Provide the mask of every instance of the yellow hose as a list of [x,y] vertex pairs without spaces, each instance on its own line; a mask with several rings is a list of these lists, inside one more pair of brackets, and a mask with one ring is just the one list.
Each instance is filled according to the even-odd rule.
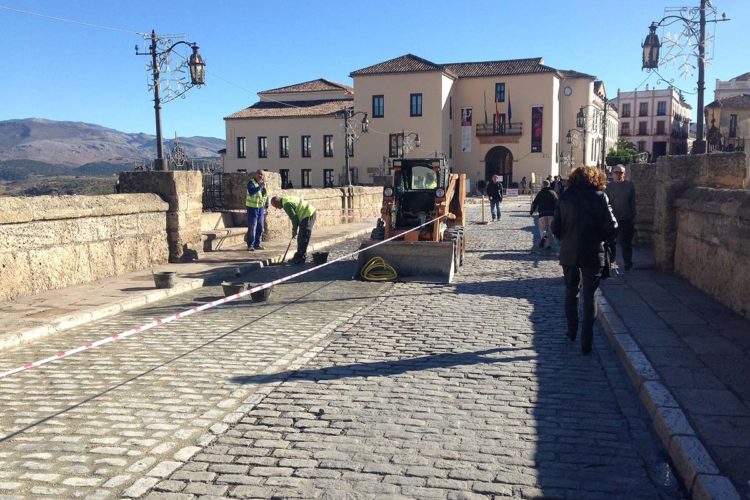
[[370,281],[392,281],[398,278],[398,275],[394,268],[385,261],[382,257],[377,256],[370,259],[364,267],[360,274],[363,279]]

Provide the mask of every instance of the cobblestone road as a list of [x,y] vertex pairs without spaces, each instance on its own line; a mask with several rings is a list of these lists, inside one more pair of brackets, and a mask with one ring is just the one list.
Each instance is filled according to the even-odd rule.
[[[571,498],[681,498],[631,386],[602,335],[596,336],[594,356],[586,357],[565,342],[560,269],[552,255],[533,250],[528,204],[505,203],[502,223],[467,228],[470,241],[466,262],[453,284],[376,284],[350,281],[353,263],[337,263],[301,282],[276,286],[271,303],[260,305],[242,299],[131,338],[0,381],[0,498],[91,497],[196,498],[200,497],[453,498],[520,497]],[[205,288],[154,307],[134,311],[0,354],[0,370],[90,341],[217,297],[219,288]],[[285,268],[275,267],[256,274],[263,281],[279,275]],[[352,242],[335,249],[338,255],[354,247]]]

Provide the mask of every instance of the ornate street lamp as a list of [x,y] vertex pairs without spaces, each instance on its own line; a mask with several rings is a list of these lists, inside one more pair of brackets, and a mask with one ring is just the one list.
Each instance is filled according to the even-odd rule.
[[[194,86],[200,86],[205,84],[205,63],[199,52],[198,44],[180,40],[172,44],[170,37],[158,37],[153,29],[150,35],[143,34],[144,39],[150,39],[150,44],[148,52],[140,52],[136,44],[135,51],[136,55],[151,56],[151,61],[148,66],[148,70],[152,73],[152,81],[149,85],[149,90],[153,90],[156,125],[156,135],[157,157],[154,163],[154,170],[168,170],[168,162],[164,159],[161,123],[161,102],[168,102],[182,96],[186,92]],[[187,45],[193,50],[187,62],[183,60],[174,67],[170,67],[169,55],[178,45]],[[181,73],[185,65],[189,67],[190,83],[172,75]],[[162,79],[162,71],[166,76]],[[164,96],[160,94],[164,89]]]
[[350,153],[354,143],[359,138],[351,121],[355,116],[362,115],[363,119],[360,123],[362,133],[368,133],[369,129],[369,124],[368,113],[363,111],[359,111],[347,108],[340,111],[335,114],[335,118],[344,118],[345,160],[345,166],[347,183],[348,187],[352,185],[351,172],[350,173],[349,161]]
[[[601,123],[602,129],[601,168],[605,170],[606,160],[607,119],[607,113],[610,108],[615,109],[606,97],[602,97],[603,103],[603,110],[601,110],[603,114]],[[586,161],[586,137],[588,125],[587,115],[586,117],[585,109],[590,107],[599,110],[599,108],[592,104],[581,106],[576,116],[576,126],[583,130],[583,164],[585,167]],[[570,130],[566,138],[571,145]]]
[[[416,148],[421,147],[421,140],[418,133],[412,131],[406,132],[403,128],[400,135],[401,139],[400,157],[404,158],[405,154]],[[411,138],[415,139],[413,143],[411,142]]]
[[[681,21],[684,27],[683,34],[685,38],[684,44],[678,44],[679,41],[672,41],[674,45],[679,47],[681,51],[697,47],[697,64],[698,70],[697,93],[697,123],[696,140],[693,146],[693,154],[705,153],[704,128],[704,99],[705,83],[704,79],[705,67],[706,23],[711,22],[729,21],[723,13],[721,19],[706,20],[706,14],[707,0],[700,0],[699,8],[691,7],[682,7],[668,10],[680,12],[679,14],[665,16],[659,22],[652,22],[649,28],[649,32],[642,45],[642,69],[657,70],[659,64],[660,50],[662,46],[656,33],[657,27],[668,26],[676,22]],[[715,16],[716,11],[708,2],[709,7]],[[689,44],[694,40],[694,46]]]

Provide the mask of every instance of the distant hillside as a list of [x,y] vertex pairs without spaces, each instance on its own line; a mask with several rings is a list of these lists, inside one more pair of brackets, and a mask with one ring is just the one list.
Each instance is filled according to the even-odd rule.
[[[63,167],[80,167],[86,165],[88,168],[101,173],[108,168],[104,165],[115,165],[132,164],[132,160],[150,159],[155,157],[155,136],[141,133],[135,134],[126,133],[96,125],[78,122],[56,121],[35,118],[0,121],[0,160],[30,160]],[[177,139],[190,158],[215,158],[219,156],[217,151],[225,147],[225,140],[208,137],[181,137]],[[165,152],[173,147],[173,139],[164,139]]]

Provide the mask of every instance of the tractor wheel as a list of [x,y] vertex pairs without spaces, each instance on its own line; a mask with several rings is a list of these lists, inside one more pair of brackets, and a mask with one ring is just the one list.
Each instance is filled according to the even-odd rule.
[[371,236],[369,237],[373,240],[383,240],[385,236],[385,228],[383,227],[375,227],[371,232]]

